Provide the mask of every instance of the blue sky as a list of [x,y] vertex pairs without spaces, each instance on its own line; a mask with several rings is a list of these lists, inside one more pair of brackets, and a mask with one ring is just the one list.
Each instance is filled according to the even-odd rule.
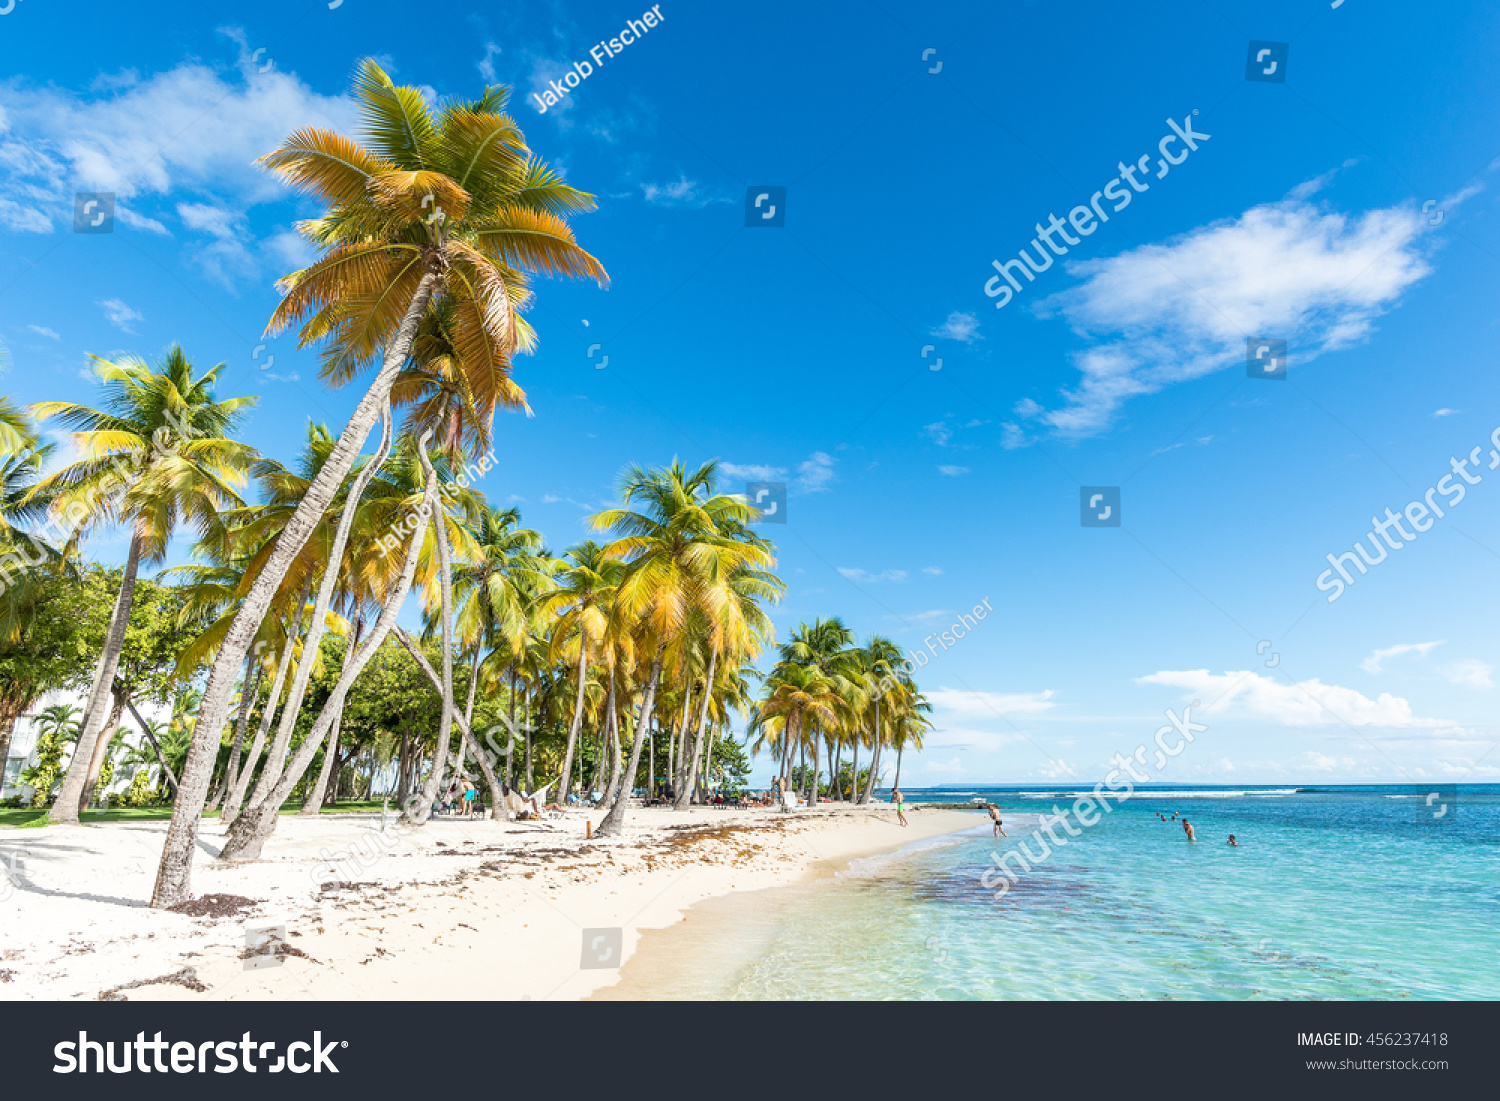
[[[638,4],[313,3],[112,5],[21,0],[0,24],[0,326],[10,363],[0,390],[23,401],[88,396],[84,353],[156,355],[177,339],[200,364],[226,361],[221,393],[261,395],[247,438],[282,460],[296,452],[307,416],[341,425],[356,396],[319,386],[314,354],[259,335],[276,301],[273,280],[306,260],[290,224],[312,210],[250,164],[294,127],[352,124],[345,89],[362,55],[442,97],[505,82],[532,147],[601,202],[575,229],[612,275],[611,288],[543,281],[532,317],[541,345],[515,372],[537,416],[501,418],[490,498],[515,501],[558,550],[579,538],[625,464],[722,458],[731,489],[750,479],[788,482],[788,524],[770,527],[790,593],[774,617],[784,634],[800,619],[831,615],[930,655],[917,677],[935,704],[936,731],[902,776],[908,784],[1095,780],[1189,701],[1208,728],[1159,779],[1227,783],[1492,781],[1500,776],[1491,612],[1500,593],[1500,472],[1487,469],[1500,412],[1493,362],[1500,283],[1497,9],[1478,3],[1447,4],[1439,20],[1381,1],[1085,5],[958,3],[923,10],[879,4],[658,5],[662,19],[541,115],[532,97],[649,9]],[[1371,516],[1418,501],[1477,446],[1479,482],[1330,603],[1315,581],[1371,530]],[[994,270],[1145,156],[1144,189],[1093,229],[996,310]],[[745,228],[746,190],[755,184],[786,187],[784,228]],[[116,193],[113,233],[73,233],[75,192]],[[1287,381],[1246,378],[1249,337],[1288,341]],[[1120,527],[1081,526],[1080,486],[1121,486]],[[1250,41],[1288,43],[1281,83],[1245,79]],[[996,612],[947,650],[923,640],[987,597]],[[1209,137],[1160,177],[1161,153],[1182,157],[1167,120]],[[123,541],[103,537],[92,552],[121,558]]]

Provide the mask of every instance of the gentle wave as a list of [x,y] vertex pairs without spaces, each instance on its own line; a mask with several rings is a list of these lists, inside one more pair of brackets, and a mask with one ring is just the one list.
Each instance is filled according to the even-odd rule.
[[[1223,798],[1272,795],[1281,796],[1296,794],[1296,789],[1231,790],[1227,791],[1165,791],[1136,789],[1132,797],[1179,798]],[[1066,792],[1055,791],[1045,792],[1017,792],[1023,798],[1071,799],[1096,794],[1091,790]],[[1123,794],[1123,791],[1112,793],[1106,788],[1104,794]]]

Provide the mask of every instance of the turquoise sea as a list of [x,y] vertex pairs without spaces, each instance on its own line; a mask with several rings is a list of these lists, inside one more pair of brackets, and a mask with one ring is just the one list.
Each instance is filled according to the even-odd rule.
[[[976,815],[976,828],[850,865],[816,883],[700,907],[698,953],[689,937],[670,985],[676,996],[734,998],[1071,999],[1489,999],[1500,997],[1500,784],[1438,788],[1406,787],[1145,787],[1097,823],[1057,847],[999,899],[980,881],[992,857],[1032,834],[1041,812],[1071,804],[1076,788],[966,787],[907,792],[911,802],[963,802],[978,796],[999,804],[1010,840],[993,841],[988,821]],[[1193,822],[1198,840],[1188,843],[1179,822],[1159,820],[1176,812]]]

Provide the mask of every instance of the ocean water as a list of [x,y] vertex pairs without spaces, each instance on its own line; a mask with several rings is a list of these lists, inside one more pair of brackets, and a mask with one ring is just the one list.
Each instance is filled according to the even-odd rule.
[[[973,829],[856,863],[817,883],[704,905],[692,936],[676,941],[672,973],[638,977],[654,996],[762,999],[1475,999],[1500,997],[1500,785],[1461,785],[1445,788],[1429,807],[1426,790],[1412,787],[1248,788],[1143,788],[1092,827],[1057,847],[1000,898],[981,881],[992,857],[1032,834],[1040,813],[1071,804],[1074,788],[957,788],[907,792],[911,802],[963,802],[977,795],[999,804],[1010,840],[994,841],[986,818]],[[1188,817],[1198,834],[1189,844],[1178,821],[1161,822],[1158,813]]]

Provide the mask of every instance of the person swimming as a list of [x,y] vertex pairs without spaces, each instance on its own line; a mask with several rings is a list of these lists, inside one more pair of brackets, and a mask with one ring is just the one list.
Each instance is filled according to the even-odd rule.
[[1183,829],[1189,841],[1196,841],[1194,829],[1186,819],[1181,820]]
[[1238,847],[1238,843],[1234,835],[1230,834],[1228,838],[1228,845]]

